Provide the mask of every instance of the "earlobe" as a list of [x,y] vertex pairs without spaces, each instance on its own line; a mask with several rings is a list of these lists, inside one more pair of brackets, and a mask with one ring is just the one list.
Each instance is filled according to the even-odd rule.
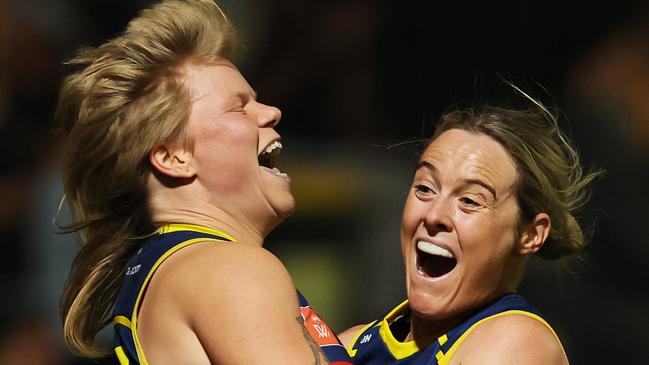
[[191,153],[185,149],[179,148],[172,148],[166,145],[157,145],[149,152],[149,160],[154,169],[158,172],[164,175],[177,178],[193,178],[196,174],[191,163]]
[[534,218],[524,229],[521,234],[518,250],[518,253],[522,255],[530,255],[535,253],[542,247],[549,235],[551,228],[551,220],[548,214],[544,213],[538,213]]

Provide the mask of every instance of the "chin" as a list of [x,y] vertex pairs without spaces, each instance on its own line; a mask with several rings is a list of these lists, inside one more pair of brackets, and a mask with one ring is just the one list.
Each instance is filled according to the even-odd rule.
[[283,220],[289,216],[294,212],[296,205],[294,197],[291,194],[290,198],[282,199],[283,201],[272,205],[278,217]]
[[438,315],[440,310],[438,307],[441,304],[439,299],[435,300],[433,296],[429,294],[412,293],[408,295],[409,305],[411,310],[420,317],[426,318],[430,317],[434,317]]
[[295,201],[291,197],[290,201],[288,200],[279,204],[271,204],[272,212],[272,217],[266,221],[264,237],[268,235],[272,231],[288,217],[292,214],[295,208]]
[[280,194],[276,193],[271,195],[270,194],[266,195],[267,203],[272,211],[272,215],[278,220],[278,224],[284,219],[291,215],[295,211],[296,203],[293,194],[285,191]]

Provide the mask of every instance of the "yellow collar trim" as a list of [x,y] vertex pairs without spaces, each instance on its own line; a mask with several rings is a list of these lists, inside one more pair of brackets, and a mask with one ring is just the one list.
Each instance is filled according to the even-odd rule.
[[393,309],[378,325],[380,324],[379,333],[390,352],[397,360],[403,359],[421,350],[420,349],[415,341],[410,341],[402,342],[397,340],[392,333],[389,327],[389,325],[409,310],[409,305],[408,300],[406,300]]
[[158,230],[158,233],[162,234],[180,231],[191,231],[214,235],[222,237],[227,239],[233,242],[237,242],[237,240],[231,236],[224,232],[219,230],[199,225],[187,224],[172,223],[161,226]]

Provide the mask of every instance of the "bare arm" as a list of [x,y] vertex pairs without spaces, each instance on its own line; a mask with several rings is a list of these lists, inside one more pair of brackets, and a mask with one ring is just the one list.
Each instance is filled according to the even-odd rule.
[[299,313],[295,319],[301,327],[303,336],[309,345],[315,360],[315,364],[328,364],[328,362],[324,356],[319,346],[310,335],[304,324],[303,318]]
[[212,364],[243,365],[256,364],[283,365],[328,364],[327,359],[305,328],[298,306],[296,292],[289,274],[277,258],[261,247],[239,243],[222,245],[200,244],[183,249],[169,259],[170,263],[158,279],[164,284],[166,299],[158,299],[158,303],[171,301],[175,310],[169,311],[196,341],[205,353],[205,359]]

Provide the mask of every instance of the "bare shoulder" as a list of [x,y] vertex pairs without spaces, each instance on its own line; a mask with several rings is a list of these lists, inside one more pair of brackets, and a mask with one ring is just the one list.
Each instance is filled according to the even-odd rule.
[[164,282],[166,289],[180,294],[179,299],[188,299],[194,312],[194,305],[206,302],[216,306],[221,302],[231,302],[234,297],[254,295],[261,296],[275,292],[281,289],[290,290],[293,286],[290,276],[284,266],[277,257],[262,247],[241,243],[228,243],[216,244],[208,242],[194,244],[179,251],[169,257],[156,274],[158,282]]
[[363,328],[367,326],[366,324],[362,324],[350,328],[342,332],[338,335],[338,337],[342,344],[347,348],[353,344],[353,342]]
[[541,321],[533,317],[522,314],[507,314],[490,319],[482,323],[470,333],[458,349],[451,364],[503,364],[507,363],[516,364],[551,364],[563,365],[568,363],[565,353],[559,341],[553,332]]
[[196,345],[183,347],[201,355],[211,363],[245,364],[258,363],[263,358],[265,364],[279,364],[286,365],[312,363],[316,361],[324,361],[317,346],[306,332],[299,310],[296,292],[289,273],[276,256],[261,247],[242,243],[228,244],[216,244],[207,242],[194,244],[175,253],[164,262],[154,276],[144,301],[153,300],[159,305],[148,306],[156,310],[166,306],[166,316],[158,316],[148,323],[158,326],[162,323],[175,323],[174,328],[183,328],[189,334],[185,337],[194,339]]

